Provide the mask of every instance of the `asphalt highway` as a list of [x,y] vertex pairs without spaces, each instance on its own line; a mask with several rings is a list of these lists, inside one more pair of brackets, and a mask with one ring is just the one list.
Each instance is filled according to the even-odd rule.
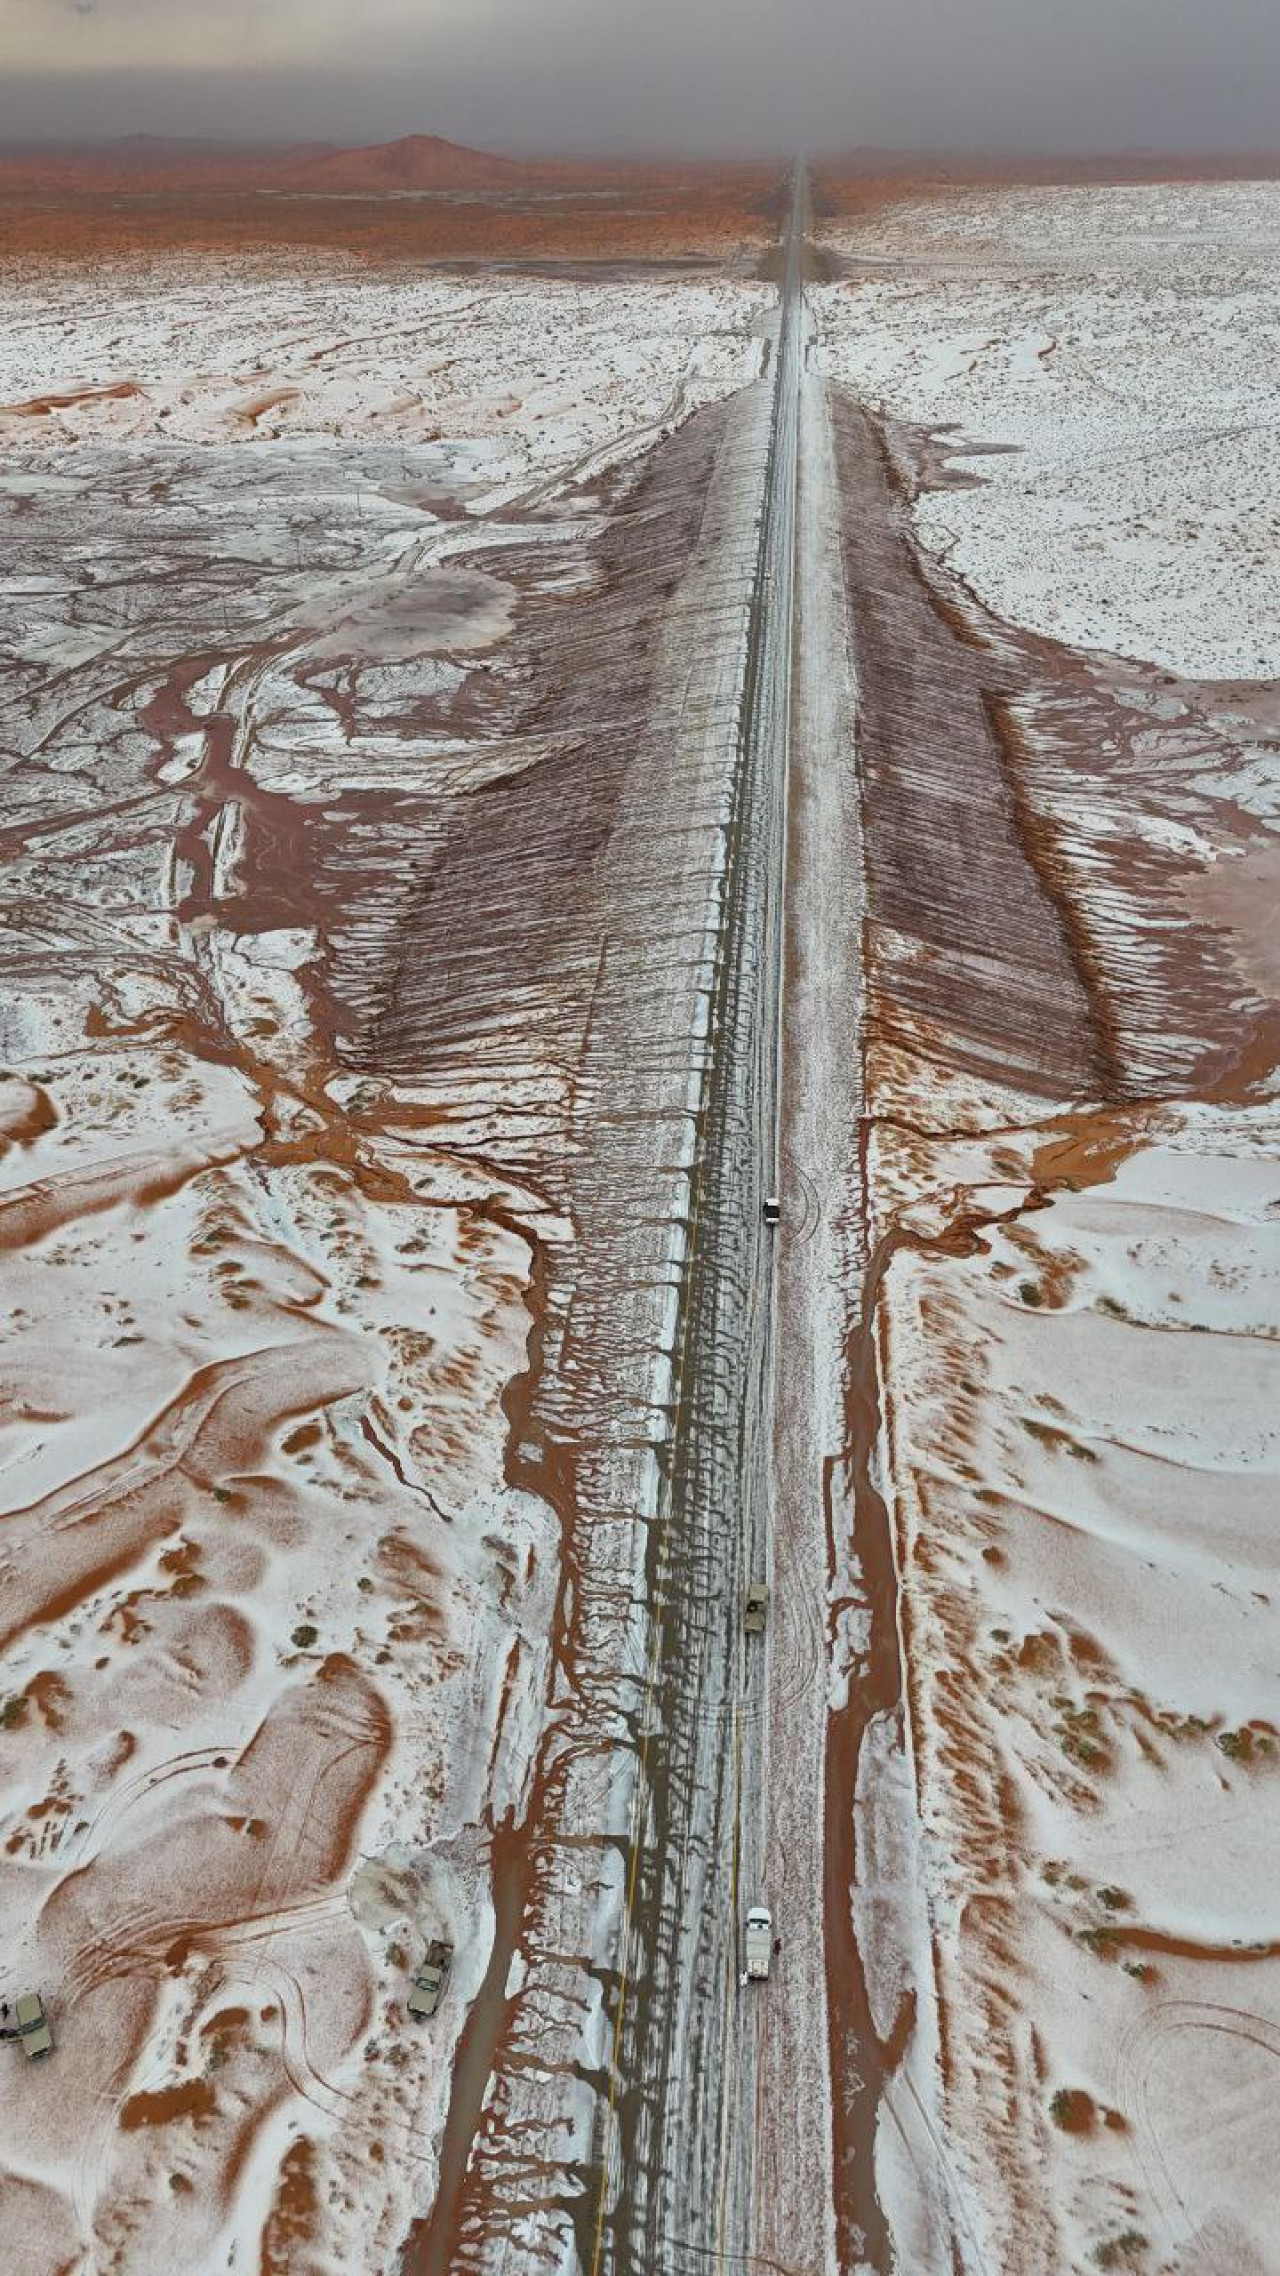
[[769,1640],[744,1635],[741,1604],[748,1580],[783,1580],[771,1572],[774,1274],[777,1235],[763,1225],[763,1202],[778,1184],[787,799],[791,724],[799,417],[804,364],[803,261],[809,193],[803,167],[795,172],[778,328],[766,379],[772,401],[742,697],[736,790],[728,841],[708,1072],[703,1093],[677,1346],[673,1424],[665,1470],[638,1812],[633,1816],[624,1965],[616,2019],[605,2151],[591,2244],[590,2276],[752,2265],[757,2046],[773,1987],[742,1984],[742,1923],[749,1904],[769,1900],[761,1785],[764,1770]]

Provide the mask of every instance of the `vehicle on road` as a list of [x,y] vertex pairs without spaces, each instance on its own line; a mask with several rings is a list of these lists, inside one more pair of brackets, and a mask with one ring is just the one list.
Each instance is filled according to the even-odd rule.
[[776,1195],[770,1195],[763,1201],[763,1220],[766,1225],[772,1227],[776,1226],[780,1223],[781,1215],[781,1198]]
[[769,1588],[762,1583],[752,1583],[744,1590],[743,1613],[744,1628],[748,1634],[759,1634],[765,1631],[769,1604]]
[[454,1946],[439,1940],[432,1940],[428,1945],[424,1959],[412,1980],[407,2004],[410,2015],[418,2019],[428,2019],[437,2012],[446,1990],[454,1958]]
[[748,1980],[767,1980],[770,1974],[774,1942],[772,1916],[767,1908],[758,1906],[749,1910],[746,1917],[745,1940],[745,1975]]
[[19,1998],[15,2003],[16,2033],[21,2039],[24,2051],[29,2059],[36,2059],[52,2052],[54,2041],[42,1998],[39,1993],[30,1993]]

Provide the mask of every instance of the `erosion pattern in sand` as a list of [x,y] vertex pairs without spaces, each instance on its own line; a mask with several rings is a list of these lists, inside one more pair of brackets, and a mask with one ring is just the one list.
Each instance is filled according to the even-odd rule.
[[[938,2018],[937,2072],[895,2080],[888,2107],[940,2087],[940,2177],[967,2267],[1041,2276],[1101,2266],[1202,2276],[1278,2270],[1273,2117],[1280,2047],[1280,1684],[1277,1680],[1280,1234],[1276,909],[1280,718],[1268,516],[1274,512],[1274,324],[1280,285],[1280,195],[1271,184],[949,194],[830,232],[845,278],[819,290],[828,369],[843,392],[839,445],[859,671],[867,853],[867,1163],[878,1363]],[[937,2264],[924,2190],[911,2267]]]
[[[111,271],[7,274],[0,495],[6,530],[0,692],[5,779],[2,1124],[4,1295],[0,1915],[8,1996],[40,1985],[55,2017],[57,2059],[12,2070],[0,2127],[7,2232],[23,2236],[23,2271],[388,2270],[432,2188],[458,2028],[493,1948],[492,1843],[524,1813],[552,1658],[565,1510],[522,1388],[572,1275],[571,1202],[597,1003],[634,1098],[617,1103],[631,1214],[601,1200],[593,1222],[639,1226],[644,1262],[615,1268],[653,1313],[645,1348],[660,1367],[687,1066],[669,1038],[694,1032],[718,809],[661,903],[654,875],[613,847],[625,810],[637,841],[678,786],[645,775],[665,602],[694,559],[728,393],[758,370],[767,288],[699,280],[360,279],[344,262],[238,271],[184,257]],[[457,1942],[455,1988],[434,2027],[412,2030],[403,2002],[426,1937]],[[633,1392],[622,1422],[633,1472],[657,1432],[650,1374],[615,1352]],[[626,1037],[605,936],[651,973]],[[579,2034],[593,1993],[583,1962],[572,1987]],[[643,453],[678,426],[658,479]]]

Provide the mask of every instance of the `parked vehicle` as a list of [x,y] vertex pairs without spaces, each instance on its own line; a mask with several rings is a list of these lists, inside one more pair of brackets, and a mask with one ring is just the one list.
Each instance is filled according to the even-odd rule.
[[781,1198],[776,1195],[770,1195],[763,1201],[763,1220],[766,1226],[775,1227],[780,1223],[781,1215]]
[[769,1604],[769,1591],[766,1585],[757,1582],[749,1585],[745,1590],[743,1604],[743,1616],[744,1628],[748,1634],[759,1634],[765,1631]]
[[436,2013],[444,1996],[453,1964],[454,1946],[442,1941],[433,1940],[428,1944],[424,1960],[412,1980],[407,2004],[410,2015],[418,2019],[428,2019]]
[[748,1980],[767,1980],[770,1974],[774,1943],[772,1916],[767,1908],[757,1906],[747,1912],[745,1932],[745,1975]]
[[19,1998],[15,2003],[16,2035],[20,2037],[26,2057],[36,2059],[51,2052],[54,2044],[53,2037],[42,1998],[39,1993],[30,1993]]

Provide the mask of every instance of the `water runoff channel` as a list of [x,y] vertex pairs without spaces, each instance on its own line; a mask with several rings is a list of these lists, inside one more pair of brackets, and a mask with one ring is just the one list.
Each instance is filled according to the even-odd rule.
[[588,2276],[750,2266],[754,2052],[762,1987],[740,1985],[742,1924],[763,1867],[760,1796],[767,1638],[744,1635],[741,1604],[748,1580],[768,1579],[772,1414],[773,1242],[762,1209],[778,1178],[786,833],[800,389],[803,367],[803,260],[808,221],[808,177],[795,167],[772,379],[773,394],[747,646],[707,1077],[690,1203],[690,1226],[653,1581],[654,1637],[638,1808],[633,1822],[623,1960],[599,2180],[585,2242]]

